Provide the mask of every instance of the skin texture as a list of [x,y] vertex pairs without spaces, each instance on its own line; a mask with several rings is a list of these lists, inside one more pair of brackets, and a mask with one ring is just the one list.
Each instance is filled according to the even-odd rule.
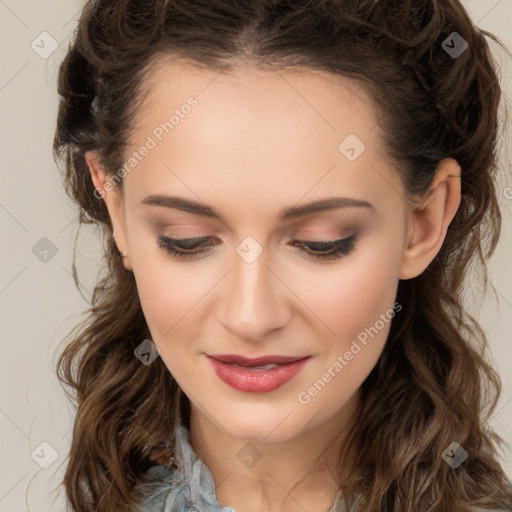
[[[124,178],[121,186],[105,187],[107,177],[94,151],[86,154],[93,182],[108,207],[118,248],[127,253],[123,265],[134,274],[144,314],[163,361],[191,401],[191,439],[194,448],[213,474],[219,503],[246,512],[307,510],[328,511],[337,492],[331,471],[337,458],[328,449],[339,437],[358,409],[358,389],[378,360],[389,332],[389,321],[361,349],[307,404],[298,400],[299,393],[306,391],[348,350],[361,332],[372,326],[393,307],[399,279],[410,279],[422,273],[438,252],[460,201],[460,166],[451,158],[440,162],[429,195],[417,211],[412,211],[398,173],[381,142],[376,114],[362,89],[348,80],[313,71],[263,71],[247,67],[221,74],[184,63],[165,62],[146,79],[151,88],[148,100],[137,113],[131,151],[140,148],[158,125],[193,96],[199,103],[159,142],[137,165]],[[229,387],[213,373],[205,353],[232,353],[252,357],[264,355],[312,356],[302,371],[282,387],[269,393],[245,393]],[[284,209],[322,199],[340,196],[368,201],[374,208],[353,207],[340,208],[282,222],[277,218]],[[290,241],[332,241],[356,234],[355,250],[335,260],[318,261],[291,245]],[[166,207],[140,204],[150,194],[174,195],[203,203],[219,211],[222,221]],[[188,260],[173,257],[156,244],[159,234],[174,238],[211,237],[205,252]],[[356,134],[366,149],[352,162],[337,147],[350,134]],[[250,264],[236,250],[249,235],[264,251]],[[238,454],[241,448],[262,457],[249,468]]]

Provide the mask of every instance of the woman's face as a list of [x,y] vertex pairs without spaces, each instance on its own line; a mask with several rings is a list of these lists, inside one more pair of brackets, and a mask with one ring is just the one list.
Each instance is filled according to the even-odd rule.
[[[401,310],[395,299],[408,232],[408,214],[403,185],[381,142],[376,116],[361,88],[319,73],[265,72],[248,69],[221,74],[178,63],[165,63],[151,77],[152,91],[140,112],[124,171],[122,200],[109,202],[117,246],[128,253],[124,263],[134,274],[143,311],[161,358],[199,413],[235,437],[255,441],[284,441],[339,417],[357,397],[357,390],[376,363],[388,336],[391,320]],[[280,356],[303,361],[286,363],[272,358],[253,368],[238,366],[233,360]],[[201,251],[189,257],[172,255],[169,239],[194,239],[202,240],[173,247],[177,250]],[[329,243],[343,239],[337,252]],[[121,186],[105,187],[117,194]]]

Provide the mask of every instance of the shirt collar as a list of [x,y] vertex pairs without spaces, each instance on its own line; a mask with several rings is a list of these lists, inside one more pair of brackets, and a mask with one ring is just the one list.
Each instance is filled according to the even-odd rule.
[[[150,468],[147,472],[143,482],[137,487],[137,495],[142,499],[140,507],[137,512],[193,512],[237,512],[229,506],[221,507],[217,501],[213,476],[209,470],[192,448],[189,431],[183,424],[178,424],[175,430],[176,452],[173,458],[175,466],[157,465]],[[340,491],[336,496],[335,502],[329,512],[346,512],[346,508],[342,500]]]

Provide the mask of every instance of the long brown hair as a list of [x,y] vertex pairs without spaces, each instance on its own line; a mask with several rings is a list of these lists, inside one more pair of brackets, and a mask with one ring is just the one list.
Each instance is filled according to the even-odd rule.
[[[339,483],[348,501],[356,500],[365,512],[470,511],[476,506],[512,508],[512,494],[496,453],[503,440],[487,425],[500,395],[500,379],[488,361],[488,347],[484,332],[463,307],[463,284],[471,263],[482,270],[484,289],[488,286],[485,263],[497,245],[502,222],[497,197],[500,86],[494,61],[486,38],[501,42],[472,23],[459,0],[90,0],[85,4],[74,39],[59,69],[58,86],[60,101],[54,145],[54,158],[61,164],[66,191],[77,204],[79,224],[97,224],[104,238],[105,272],[95,287],[87,318],[71,332],[58,361],[57,374],[77,406],[69,459],[63,482],[70,506],[76,511],[125,511],[134,509],[134,489],[181,417],[186,423],[190,405],[161,359],[146,367],[134,355],[134,349],[150,335],[139,301],[133,274],[125,269],[113,240],[111,222],[104,202],[97,197],[83,153],[95,149],[109,175],[122,168],[135,114],[147,95],[143,85],[159,58],[186,58],[193,64],[226,71],[240,64],[306,67],[353,78],[373,97],[382,133],[411,199],[424,197],[439,161],[450,156],[461,164],[462,201],[438,254],[422,275],[399,283],[397,300],[404,308],[393,320],[389,337],[378,363],[362,385],[360,414],[349,437],[361,447],[350,476]],[[455,440],[468,454],[468,459],[455,470],[441,456]],[[469,46],[457,56],[447,50],[456,47],[454,39]],[[73,262],[74,281],[80,282]]]

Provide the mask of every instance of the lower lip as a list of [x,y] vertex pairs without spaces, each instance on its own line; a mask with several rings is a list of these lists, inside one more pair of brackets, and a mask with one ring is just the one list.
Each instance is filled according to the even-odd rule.
[[241,391],[257,393],[269,392],[277,389],[288,382],[299,373],[310,358],[309,357],[290,363],[280,365],[276,368],[272,369],[256,369],[248,367],[243,367],[230,363],[225,363],[208,356],[208,359],[218,377],[225,383],[235,389]]

